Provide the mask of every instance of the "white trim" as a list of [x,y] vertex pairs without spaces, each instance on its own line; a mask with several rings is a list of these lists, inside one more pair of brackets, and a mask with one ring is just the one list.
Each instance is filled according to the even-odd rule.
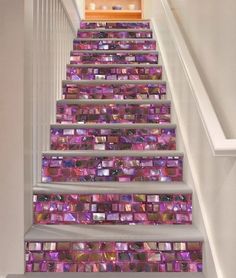
[[68,19],[69,19],[74,32],[76,34],[77,31],[80,27],[80,14],[78,10],[77,4],[76,4],[75,0],[61,0],[61,2],[64,8],[66,13],[67,13]]
[[179,28],[175,18],[171,10],[168,0],[161,0],[162,5],[168,22],[170,31],[172,36],[182,64],[188,80],[190,87],[198,108],[199,113],[203,123],[205,129],[212,149],[213,155],[218,156],[236,156],[236,139],[227,139],[221,126],[208,95],[203,83],[198,72],[192,57],[188,49],[185,41]]

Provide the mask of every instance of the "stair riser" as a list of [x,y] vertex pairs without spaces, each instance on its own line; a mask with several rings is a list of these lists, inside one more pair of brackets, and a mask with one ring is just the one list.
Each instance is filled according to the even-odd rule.
[[202,272],[202,242],[57,242],[26,242],[26,272]]
[[70,65],[72,66],[67,66],[67,80],[160,80],[162,77],[162,66],[144,67],[118,67],[120,68],[112,67],[102,67],[94,66],[84,67],[74,66]]
[[70,64],[94,64],[92,63],[99,64],[136,64],[134,63],[143,64],[141,63],[150,64],[158,64],[158,54],[152,53],[154,54],[145,54],[119,53],[119,52],[114,54],[98,53],[83,53],[76,51],[72,51],[71,54],[70,60]]
[[34,223],[37,224],[141,224],[145,225],[150,224],[192,224],[192,198],[191,194],[158,194],[154,195],[140,194],[69,194],[43,194],[35,193],[33,198],[34,216]]
[[161,124],[170,122],[170,104],[139,104],[141,105],[133,104],[105,104],[101,105],[91,104],[73,104],[57,103],[57,123],[157,123]]
[[108,30],[106,31],[78,31],[77,36],[77,38],[102,38],[100,39],[107,38],[118,38],[125,39],[123,38],[133,39],[137,39],[142,38],[140,39],[150,38],[151,40],[152,36],[152,31],[122,31]]
[[64,182],[107,181],[105,182],[114,181],[124,182],[135,181],[161,181],[165,182],[174,181],[182,181],[183,157],[178,156],[172,157],[168,156],[164,157],[93,157],[79,156],[69,157],[44,155],[42,159],[42,182]]
[[80,24],[80,28],[83,29],[150,29],[150,23],[148,22],[81,22]]
[[50,138],[51,144],[51,150],[176,150],[176,141],[175,128],[170,129],[168,128],[160,129],[162,128],[142,129],[107,129],[91,128],[87,129],[77,128],[51,128],[51,134]]
[[150,50],[156,50],[156,42],[154,41],[150,41],[146,40],[142,41],[137,40],[135,41],[124,40],[116,41],[109,40],[89,41],[74,40],[73,47],[74,50]]
[[154,84],[119,84],[115,85],[111,84],[93,85],[84,85],[69,83],[63,85],[63,93],[64,99],[150,99],[159,99],[161,100],[166,99],[166,83]]

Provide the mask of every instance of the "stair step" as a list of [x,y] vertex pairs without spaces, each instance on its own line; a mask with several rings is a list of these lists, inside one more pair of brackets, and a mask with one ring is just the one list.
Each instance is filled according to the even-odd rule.
[[67,65],[67,71],[66,76],[67,80],[124,80],[122,81],[131,80],[144,80],[148,82],[147,80],[160,80],[162,77],[162,66],[154,64],[139,64],[118,64],[115,66],[112,64],[98,64],[94,65],[88,64],[73,64]]
[[136,64],[134,63],[143,64],[158,64],[158,52],[156,51],[150,51],[147,53],[139,51],[131,51],[127,52],[127,51],[118,52],[113,50],[105,51],[94,51],[74,50],[76,51],[71,51],[70,56],[70,64],[110,64],[123,64]]
[[172,125],[166,125],[164,126],[152,124],[129,124],[124,126],[123,124],[110,124],[106,125],[88,124],[79,125],[75,124],[67,125],[69,124],[55,124],[51,125],[50,134],[50,142],[51,150],[131,150],[176,150],[176,144],[175,127]]
[[138,21],[140,22],[135,21],[131,21],[113,22],[115,21],[108,22],[110,21],[102,22],[85,21],[81,21],[80,28],[83,29],[123,29],[131,28],[134,29],[150,29],[150,21]]
[[170,102],[164,101],[144,100],[138,101],[140,100],[112,100],[114,101],[106,100],[63,100],[57,102],[57,123],[157,123],[161,124],[166,123],[170,123],[170,115],[171,111]]
[[63,95],[64,99],[161,99],[166,99],[166,83],[162,81],[158,80],[154,82],[145,83],[145,81],[128,81],[112,80],[114,81],[104,80],[105,81],[97,80],[84,81],[80,80],[78,81],[67,80],[62,81],[63,91]]
[[[200,273],[192,273],[188,272],[183,274],[183,272],[179,273],[153,272],[151,273],[145,272],[145,274],[142,272],[136,272],[130,273],[124,272],[120,273],[114,272],[111,275],[111,272],[96,272],[96,274],[94,273],[79,273],[79,277],[84,278],[95,278],[95,274],[97,278],[111,278],[109,277],[116,278],[143,278],[144,276],[148,278],[184,278],[182,277],[189,278],[205,278],[204,274],[199,272]],[[78,278],[78,273],[59,273],[46,272],[42,273],[34,273],[16,274],[12,274],[7,276],[7,278],[55,278],[59,277],[60,278]]]
[[99,193],[83,194],[75,193],[71,194],[61,193],[50,193],[33,191],[33,212],[34,224],[107,224],[111,224],[134,225],[139,224],[146,225],[169,224],[192,224],[192,194],[146,194],[142,193],[118,194]]
[[73,42],[73,49],[78,51],[79,50],[91,50],[95,51],[102,50],[116,50],[114,51],[127,50],[131,51],[133,50],[138,51],[142,51],[141,50],[145,52],[152,50],[156,50],[156,41],[151,39],[140,40],[124,39],[89,39],[91,40],[83,39],[75,39]]
[[150,30],[144,29],[109,29],[105,30],[91,29],[79,29],[77,33],[77,38],[101,38],[99,39],[108,38],[124,38],[141,39],[152,38],[153,34],[154,33]]
[[175,242],[203,241],[203,237],[199,231],[192,225],[183,226],[179,225],[167,225],[153,226],[135,225],[137,226],[129,225],[108,225],[104,226],[90,225],[52,225],[54,226],[46,225],[34,225],[25,235],[25,241],[42,241],[40,242],[49,241],[97,241],[131,241],[129,242],[138,241],[160,241]]
[[48,193],[62,193],[69,194],[78,193],[82,194],[99,193],[108,193],[112,194],[119,193],[127,194],[132,193],[157,194],[175,194],[179,193],[184,194],[192,194],[192,189],[188,185],[183,182],[167,182],[163,183],[157,182],[134,182],[130,183],[124,182],[121,183],[117,182],[94,182],[90,183],[86,182],[82,182],[76,183],[69,182],[65,183],[39,183],[33,188],[34,192],[43,193],[43,192]]
[[130,151],[50,151],[43,153],[42,164],[42,182],[89,182],[104,181],[108,182],[115,181],[123,182],[144,181],[160,181],[164,182],[171,181],[182,181],[183,154],[176,151]]

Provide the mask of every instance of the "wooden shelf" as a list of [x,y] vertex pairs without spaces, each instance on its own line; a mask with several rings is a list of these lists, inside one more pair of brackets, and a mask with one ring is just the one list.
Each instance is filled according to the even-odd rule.
[[132,20],[130,19],[138,20],[142,19],[142,10],[85,10],[85,18],[88,20],[108,20],[106,19],[115,20]]
[[[118,21],[127,20],[127,21],[132,20],[136,21],[137,20],[141,20],[143,17],[143,1],[145,0],[108,0],[110,1],[104,0],[84,0],[85,8],[85,19],[88,20],[114,20]],[[121,10],[113,10],[112,7],[116,5],[121,5],[123,9]],[[94,11],[90,9],[90,3],[94,3],[96,8]],[[129,7],[130,3],[131,4],[135,5],[135,10],[130,10]],[[101,6],[106,6],[108,10],[103,10]]]

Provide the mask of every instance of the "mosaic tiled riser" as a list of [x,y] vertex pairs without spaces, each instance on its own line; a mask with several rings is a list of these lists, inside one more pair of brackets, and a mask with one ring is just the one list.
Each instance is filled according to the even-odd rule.
[[71,65],[67,67],[67,80],[160,80],[162,76],[162,66],[148,67],[128,67],[130,66],[122,67],[99,67],[95,65],[94,67],[83,67]]
[[61,157],[45,155],[42,161],[42,182],[79,182],[94,181],[117,181],[121,182],[140,181],[160,181],[164,182],[173,181],[182,181],[182,169],[183,157],[113,157]]
[[26,272],[202,272],[202,244],[199,242],[26,242]]
[[97,29],[95,28],[102,29],[141,29],[150,29],[150,23],[148,22],[109,22],[81,22],[81,24],[80,28],[83,29]]
[[87,31],[83,30],[85,31],[80,31],[77,33],[77,37],[80,38],[102,38],[100,39],[107,38],[128,38],[132,39],[143,38],[152,38],[152,31],[113,31],[109,30],[105,31]]
[[51,128],[51,149],[54,150],[175,150],[176,146],[175,129],[164,128],[134,129],[89,129],[55,128]]
[[145,50],[156,50],[156,43],[155,41],[141,40],[122,40],[118,41],[114,40],[101,40],[97,41],[79,40],[74,40],[73,49],[76,50],[140,50],[144,51]]
[[63,84],[63,95],[64,99],[150,99],[159,99],[161,100],[166,99],[166,83],[148,84],[110,84],[84,85],[69,83]]
[[133,224],[192,224],[192,201],[191,194],[34,194],[33,198],[34,210],[34,223],[37,224]]
[[158,62],[158,54],[143,54],[121,53],[110,54],[100,53],[81,53],[77,51],[72,51],[71,54],[70,60],[70,64],[94,64],[92,63],[99,64],[132,64],[136,63],[143,64],[141,63],[148,64],[157,64]]
[[159,123],[157,124],[166,123],[170,123],[170,104],[143,104],[139,105],[133,104],[113,104],[95,105],[79,104],[77,105],[73,104],[57,103],[57,115],[56,117],[57,123]]

